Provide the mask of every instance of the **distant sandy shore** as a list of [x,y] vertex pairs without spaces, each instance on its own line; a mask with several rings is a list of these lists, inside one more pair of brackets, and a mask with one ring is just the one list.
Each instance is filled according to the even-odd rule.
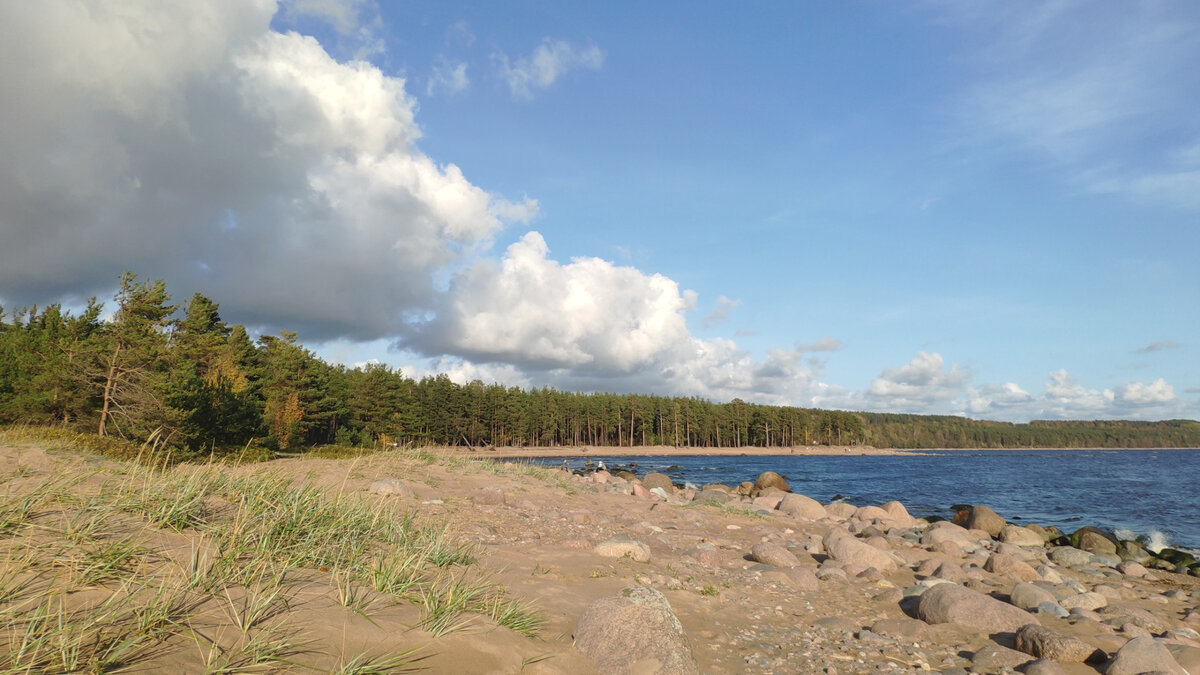
[[886,456],[924,454],[919,450],[880,449],[869,446],[809,446],[764,448],[760,447],[725,447],[717,448],[660,446],[627,447],[601,446],[511,447],[494,447],[470,449],[465,447],[449,447],[433,448],[436,452],[480,457],[501,458],[580,457],[695,456],[787,456],[791,455],[814,456]]

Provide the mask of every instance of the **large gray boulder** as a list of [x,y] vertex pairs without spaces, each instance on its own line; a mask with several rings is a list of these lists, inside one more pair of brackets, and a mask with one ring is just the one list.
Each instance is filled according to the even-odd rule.
[[952,583],[944,583],[933,586],[921,595],[917,610],[917,617],[931,624],[954,623],[989,633],[1017,631],[1021,626],[1038,623],[1037,619],[1027,612],[978,592]]
[[666,675],[692,675],[700,672],[681,624],[663,594],[649,587],[639,586],[624,589],[619,596],[603,598],[594,602],[583,612],[574,630],[575,647],[595,663],[597,671],[619,675],[647,674]]

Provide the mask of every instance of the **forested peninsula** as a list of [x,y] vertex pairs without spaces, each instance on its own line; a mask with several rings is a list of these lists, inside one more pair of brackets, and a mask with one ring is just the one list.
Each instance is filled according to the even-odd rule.
[[252,339],[245,326],[224,323],[215,302],[197,293],[183,305],[174,305],[163,281],[123,275],[111,318],[102,317],[102,304],[94,298],[77,314],[56,305],[0,310],[0,424],[62,425],[73,430],[201,454],[241,452],[297,451],[328,444],[375,448],[399,445],[485,446],[572,446],[781,447],[826,444],[905,448],[1157,448],[1200,447],[1200,421],[1039,421],[1017,424],[954,417],[852,412],[754,404],[737,399],[722,404],[698,398],[632,394],[563,392],[548,388],[525,389],[475,381],[461,386],[443,375],[416,380],[384,365],[349,368],[324,362],[298,343],[295,332]]

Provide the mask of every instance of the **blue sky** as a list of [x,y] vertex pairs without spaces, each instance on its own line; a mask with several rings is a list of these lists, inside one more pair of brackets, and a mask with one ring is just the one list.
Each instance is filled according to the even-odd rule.
[[100,4],[87,13],[68,3],[12,4],[0,9],[15,38],[2,47],[5,99],[0,198],[0,301],[7,305],[108,295],[123,268],[166,279],[179,298],[200,290],[220,302],[225,317],[265,332],[294,328],[322,357],[351,364],[377,359],[412,373],[589,391],[633,391],[852,409],[959,414],[987,418],[1200,418],[1200,275],[1195,264],[1200,229],[1200,8],[1187,2],[761,3],[750,9],[729,3],[484,3],[263,0],[178,7]]

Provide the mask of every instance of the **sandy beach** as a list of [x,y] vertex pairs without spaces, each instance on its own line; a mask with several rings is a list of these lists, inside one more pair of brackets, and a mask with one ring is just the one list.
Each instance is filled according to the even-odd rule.
[[[233,467],[184,465],[164,470],[138,468],[69,448],[0,440],[6,537],[0,539],[0,578],[12,592],[0,597],[0,667],[21,672],[64,672],[63,658],[105,659],[136,672],[293,672],[572,673],[754,673],[893,674],[1040,673],[1081,675],[1200,671],[1200,581],[1137,549],[1115,556],[1099,538],[1080,540],[1078,548],[1052,544],[1037,526],[1010,524],[982,507],[960,526],[911,518],[900,501],[877,506],[826,504],[773,487],[754,492],[680,490],[648,474],[630,482],[604,472],[575,474],[518,461],[475,461],[491,452],[396,451],[343,459],[299,458]],[[361,559],[344,556],[367,536],[388,544]],[[644,454],[645,448],[589,448],[577,456]]]

